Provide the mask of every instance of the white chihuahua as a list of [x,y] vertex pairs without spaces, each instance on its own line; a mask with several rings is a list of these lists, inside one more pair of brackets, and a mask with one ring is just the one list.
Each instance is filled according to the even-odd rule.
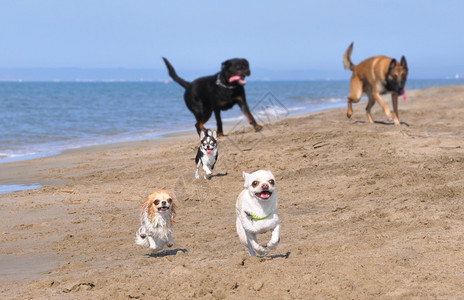
[[[274,176],[270,171],[260,170],[250,174],[243,172],[243,176],[245,180],[244,186],[245,188],[238,197],[236,204],[236,227],[239,238],[243,245],[248,248],[249,254],[253,256],[260,255],[266,255],[268,249],[273,249],[277,248],[280,238],[280,231],[281,227],[277,209],[278,205],[277,198],[276,181]],[[268,232],[272,230],[272,236],[266,247],[260,246],[257,239],[257,234]]]

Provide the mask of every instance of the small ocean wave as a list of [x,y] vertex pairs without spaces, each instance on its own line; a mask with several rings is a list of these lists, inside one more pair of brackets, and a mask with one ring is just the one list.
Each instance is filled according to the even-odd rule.
[[0,194],[6,194],[21,191],[33,189],[40,189],[42,186],[38,184],[34,184],[32,185],[0,185]]
[[[290,114],[299,113],[304,112],[308,107],[300,106],[287,108],[282,106],[264,106],[251,111],[252,115],[256,118],[271,118],[271,119],[284,117]],[[233,117],[223,118],[223,121],[228,122],[235,122],[240,121],[245,119],[245,115],[241,114]]]
[[35,159],[50,156],[56,155],[60,153],[60,151],[54,151],[32,152],[24,152],[20,150],[16,152],[10,154],[0,155],[0,163],[4,163],[11,162],[27,160]]
[[66,150],[75,149],[92,146],[103,145],[148,139],[160,138],[162,136],[172,133],[184,131],[186,128],[175,128],[177,129],[165,130],[151,130],[136,132],[128,132],[117,134],[106,135],[104,134],[91,138],[78,138],[70,140],[37,144],[5,150],[0,155],[0,163],[4,163],[34,159],[57,155]]
[[345,102],[346,100],[346,98],[331,97],[332,98],[318,98],[320,99],[314,98],[300,98],[299,101],[302,102],[310,104],[316,104],[318,105],[326,103],[336,103]]

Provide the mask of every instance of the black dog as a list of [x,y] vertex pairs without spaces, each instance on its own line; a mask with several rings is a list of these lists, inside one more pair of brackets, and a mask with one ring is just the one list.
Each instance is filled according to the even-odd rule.
[[167,59],[162,57],[168,69],[170,77],[185,89],[184,99],[187,106],[194,115],[196,119],[195,126],[199,135],[201,131],[206,131],[204,125],[209,119],[214,111],[217,125],[217,132],[219,136],[223,135],[221,115],[221,110],[227,110],[238,104],[242,111],[256,131],[262,130],[262,126],[257,124],[254,118],[250,112],[247,104],[243,85],[246,84],[245,77],[250,75],[249,64],[246,59],[229,59],[222,63],[222,68],[220,72],[214,75],[199,78],[190,83],[179,77],[172,66]]

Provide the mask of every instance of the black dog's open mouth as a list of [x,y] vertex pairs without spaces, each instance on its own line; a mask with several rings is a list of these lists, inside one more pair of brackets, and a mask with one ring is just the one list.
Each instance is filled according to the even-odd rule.
[[158,207],[158,211],[165,211],[169,210],[170,207],[164,206],[160,207]]
[[272,194],[272,192],[268,191],[263,191],[259,193],[255,193],[255,196],[263,200],[266,200],[270,198]]
[[236,81],[241,85],[245,85],[246,83],[245,77],[241,74],[240,73],[236,73],[236,74],[231,76],[228,81],[230,82],[228,83],[236,82]]

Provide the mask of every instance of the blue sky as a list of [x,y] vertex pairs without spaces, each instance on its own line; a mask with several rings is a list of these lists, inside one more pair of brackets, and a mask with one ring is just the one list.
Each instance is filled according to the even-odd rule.
[[435,77],[452,76],[458,73],[464,76],[464,0],[418,1],[397,0],[385,1],[329,1],[241,1],[152,1],[88,0],[71,1],[55,0],[0,0],[0,68],[129,68],[165,69],[160,56],[167,56],[178,70],[216,71],[225,59],[233,57],[246,57],[253,68],[277,71],[304,70],[318,70],[335,74],[343,74],[342,59],[343,53],[351,42],[355,42],[352,60],[356,63],[367,57],[382,54],[397,58],[406,55],[410,69],[410,77]]

